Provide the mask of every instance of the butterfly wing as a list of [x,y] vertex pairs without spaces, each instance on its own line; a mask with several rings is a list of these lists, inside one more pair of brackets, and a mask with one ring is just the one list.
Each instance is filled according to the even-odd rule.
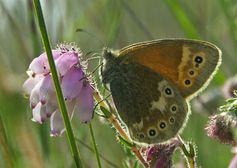
[[214,45],[208,42],[200,41],[196,40],[180,39],[167,39],[163,40],[150,41],[134,44],[124,48],[119,51],[119,57],[123,57],[124,62],[128,63],[133,62],[138,63],[147,67],[160,74],[175,83],[175,84],[185,98],[191,98],[204,88],[212,78],[214,74],[219,66],[221,61],[221,51]]
[[118,68],[116,72],[114,72],[113,79],[110,83],[110,88],[114,103],[118,111],[119,115],[124,122],[127,126],[129,130],[131,137],[135,140],[140,142],[151,143],[156,143],[163,142],[177,135],[177,134],[185,123],[188,113],[188,106],[186,100],[182,96],[177,88],[173,85],[171,81],[167,80],[158,73],[153,71],[145,66],[135,63],[130,63],[126,64],[121,63]]

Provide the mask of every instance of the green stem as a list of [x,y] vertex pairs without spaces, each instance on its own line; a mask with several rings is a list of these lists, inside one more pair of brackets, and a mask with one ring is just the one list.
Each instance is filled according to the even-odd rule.
[[91,122],[89,123],[90,133],[91,135],[94,148],[97,160],[98,166],[100,168],[102,167],[101,164],[99,153],[97,147],[97,146],[94,135],[93,130],[93,128]]
[[50,45],[44,20],[41,7],[39,0],[34,0],[34,7],[37,15],[38,21],[43,43],[46,51],[50,68],[52,76],[54,82],[54,86],[56,90],[57,98],[59,105],[62,117],[63,117],[64,123],[66,130],[68,142],[70,146],[71,151],[77,167],[80,168],[82,167],[81,161],[80,159],[78,150],[75,139],[74,140],[74,135],[70,121],[67,111],[66,106],[61,88],[56,69]]
[[[100,158],[104,160],[109,166],[110,164],[110,167],[117,168],[119,168],[119,166],[118,166],[111,161],[106,158],[106,157],[99,153]],[[76,139],[78,142],[79,143],[81,144],[87,149],[93,153],[94,153],[94,149],[92,148],[83,141],[77,138]]]

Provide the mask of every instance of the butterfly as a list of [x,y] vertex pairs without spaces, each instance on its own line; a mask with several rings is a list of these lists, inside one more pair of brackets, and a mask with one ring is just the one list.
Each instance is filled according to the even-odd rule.
[[127,126],[130,136],[134,141],[142,143],[151,144],[164,142],[174,137],[181,132],[187,121],[190,113],[189,105],[189,101],[205,88],[213,77],[221,63],[221,50],[215,45],[205,41],[186,39],[163,39],[136,43],[116,51],[106,48],[103,51],[103,66],[101,71],[102,83],[109,88],[116,108],[120,118]]

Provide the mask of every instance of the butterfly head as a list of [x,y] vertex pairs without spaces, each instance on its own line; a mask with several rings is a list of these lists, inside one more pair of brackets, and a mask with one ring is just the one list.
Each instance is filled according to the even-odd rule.
[[102,54],[103,59],[101,71],[102,81],[105,85],[106,84],[110,83],[113,78],[114,75],[113,75],[116,71],[116,67],[120,66],[119,65],[119,62],[117,58],[116,59],[117,54],[116,52],[107,48],[104,48]]

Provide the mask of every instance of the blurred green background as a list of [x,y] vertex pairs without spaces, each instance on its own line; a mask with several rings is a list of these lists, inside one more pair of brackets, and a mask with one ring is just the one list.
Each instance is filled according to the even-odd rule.
[[[107,46],[118,49],[132,43],[141,41],[164,38],[192,38],[210,41],[220,47],[223,53],[223,62],[219,72],[203,94],[191,102],[192,106],[192,114],[182,136],[185,140],[189,140],[195,143],[197,147],[197,156],[198,165],[205,168],[222,168],[227,167],[232,157],[231,148],[208,138],[204,129],[210,114],[217,112],[217,108],[224,103],[221,89],[226,80],[236,73],[237,33],[236,17],[237,13],[237,2],[233,0],[197,0],[193,1],[181,0],[151,0],[147,1],[137,0],[56,0],[41,0],[42,6],[50,39],[53,47],[62,42],[75,42],[81,49],[85,53],[92,51],[100,54],[102,47]],[[0,167],[32,167],[36,168],[47,167],[75,167],[68,146],[65,135],[61,138],[50,138],[49,122],[42,125],[37,124],[31,121],[31,112],[28,101],[23,96],[21,85],[27,77],[25,72],[32,59],[42,53],[43,49],[38,29],[35,20],[32,4],[30,0],[0,0],[0,113]],[[101,122],[96,115],[92,122],[99,150],[105,159],[120,167],[127,158],[122,146],[116,142],[115,133],[107,123]],[[79,143],[80,153],[85,167],[97,167],[95,156],[85,145],[92,146],[88,125],[80,124],[74,117],[74,128],[76,135],[83,143]],[[178,150],[174,158],[178,166],[186,167]],[[89,63],[91,71],[98,63],[98,59]],[[103,160],[102,159],[103,167],[114,167]],[[77,29],[84,29],[77,33]]]

